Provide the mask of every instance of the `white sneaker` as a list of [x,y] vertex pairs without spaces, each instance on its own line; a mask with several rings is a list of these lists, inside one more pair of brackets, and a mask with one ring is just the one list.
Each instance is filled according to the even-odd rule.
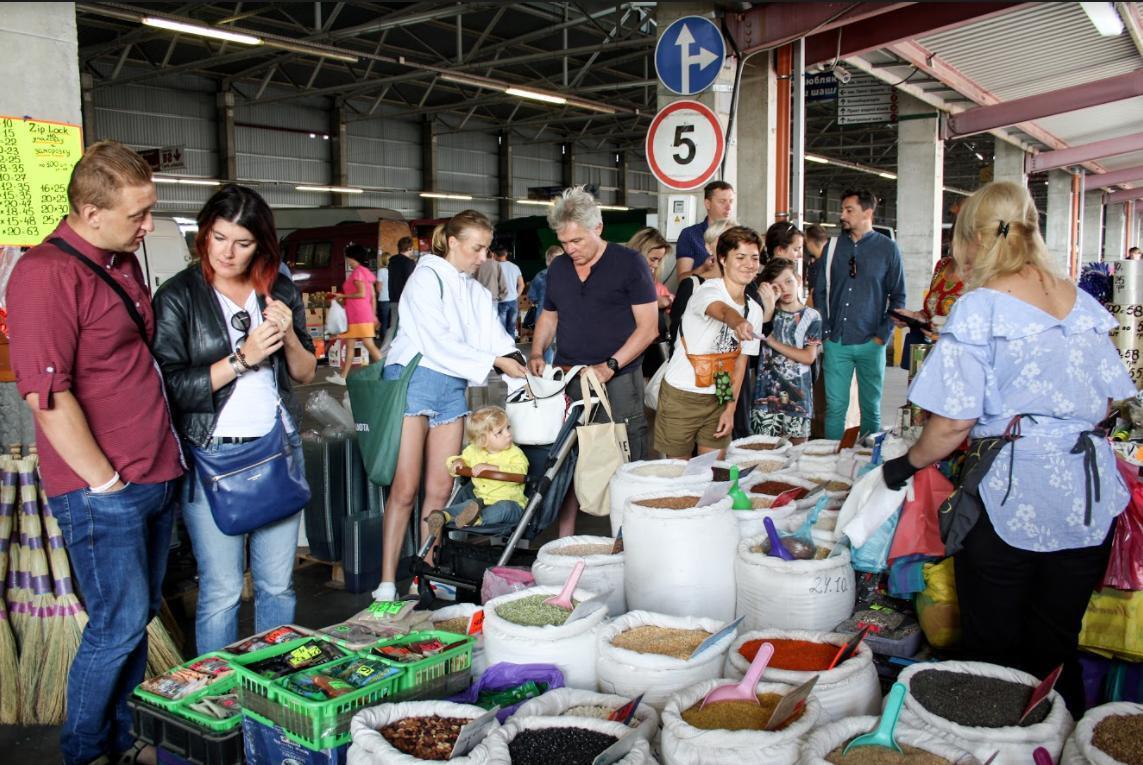
[[391,582],[381,582],[377,588],[373,591],[372,595],[375,601],[382,602],[397,601],[397,593],[395,583]]
[[346,385],[346,379],[337,372],[332,373],[325,381],[330,384],[334,384],[344,386]]

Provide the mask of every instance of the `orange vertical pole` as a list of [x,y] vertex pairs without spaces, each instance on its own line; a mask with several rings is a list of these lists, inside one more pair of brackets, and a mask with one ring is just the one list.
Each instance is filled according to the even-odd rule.
[[1071,213],[1069,247],[1069,268],[1070,276],[1073,281],[1078,279],[1080,254],[1079,229],[1080,203],[1080,175],[1073,173],[1071,177]]
[[777,121],[776,140],[776,163],[775,167],[776,179],[775,189],[776,197],[775,212],[776,222],[789,220],[790,194],[791,109],[792,105],[791,85],[793,61],[793,45],[785,45],[778,50],[776,67],[777,91],[776,117]]

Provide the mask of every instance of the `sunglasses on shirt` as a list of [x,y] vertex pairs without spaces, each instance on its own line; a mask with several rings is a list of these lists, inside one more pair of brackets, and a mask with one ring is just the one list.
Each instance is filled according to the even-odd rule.
[[237,331],[242,333],[236,344],[236,348],[240,347],[248,336],[251,325],[251,318],[249,314],[246,310],[240,310],[231,316],[230,324]]

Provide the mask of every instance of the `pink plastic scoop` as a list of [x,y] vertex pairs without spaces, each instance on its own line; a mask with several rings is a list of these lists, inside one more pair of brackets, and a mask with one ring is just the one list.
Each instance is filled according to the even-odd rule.
[[569,610],[574,610],[574,606],[571,597],[577,586],[585,568],[585,561],[579,560],[575,565],[564,586],[559,595],[544,600],[543,604],[557,606]]
[[738,684],[718,687],[712,690],[704,697],[701,707],[711,703],[726,701],[743,701],[761,705],[758,700],[756,687],[774,652],[774,646],[770,643],[765,641],[759,648],[744,677]]

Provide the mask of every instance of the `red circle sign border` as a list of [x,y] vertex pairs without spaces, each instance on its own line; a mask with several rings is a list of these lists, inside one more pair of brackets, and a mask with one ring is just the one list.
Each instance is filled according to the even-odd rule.
[[[683,191],[695,189],[706,183],[715,172],[722,161],[725,150],[725,137],[716,114],[706,105],[694,100],[685,99],[673,102],[659,111],[652,121],[645,139],[645,152],[649,167],[654,175],[663,185],[675,190]],[[652,149],[653,139],[658,128],[664,119],[680,109],[689,109],[698,112],[712,124],[717,138],[717,147],[712,164],[691,182],[683,183],[670,178],[656,163]]]

